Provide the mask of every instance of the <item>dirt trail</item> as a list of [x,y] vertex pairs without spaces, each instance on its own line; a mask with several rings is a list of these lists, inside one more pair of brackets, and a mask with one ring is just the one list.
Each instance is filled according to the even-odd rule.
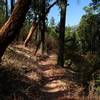
[[[34,57],[33,55],[32,57],[33,51],[34,50],[26,48],[22,46],[12,46],[14,47],[9,47],[9,48],[5,54],[3,60],[2,66],[7,66],[14,67],[15,70],[16,68],[19,76],[19,74],[21,75],[21,79],[18,79],[18,82],[21,81],[21,83],[19,87],[19,88],[22,88],[20,96],[19,96],[18,92],[17,94],[15,93],[13,94],[13,98],[18,98],[15,100],[78,100],[82,100],[82,98],[80,99],[79,96],[81,94],[82,88],[79,86],[74,83],[76,82],[73,82],[73,75],[70,71],[66,71],[66,69],[62,68],[56,66],[56,60],[57,58],[55,54],[50,55],[49,57],[47,56],[43,57],[39,56]],[[19,97],[22,98],[26,98],[27,95],[27,99],[19,99]],[[23,87],[23,83],[24,84],[27,84],[25,83],[29,84]],[[11,99],[9,100],[13,100],[15,99]],[[16,88],[18,85],[17,83]],[[12,77],[14,76],[12,75],[11,75]],[[13,88],[12,85],[11,88]],[[22,84],[22,87],[20,87],[21,86]],[[10,99],[5,99],[8,100]],[[13,80],[15,80],[14,78]],[[23,95],[25,96],[22,96]]]

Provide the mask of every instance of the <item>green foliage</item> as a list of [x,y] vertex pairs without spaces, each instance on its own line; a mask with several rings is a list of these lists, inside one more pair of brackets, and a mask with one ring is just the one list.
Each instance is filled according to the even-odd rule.
[[54,17],[51,17],[50,22],[50,27],[54,27],[55,25],[55,21]]
[[55,27],[48,27],[48,34],[47,32],[48,36],[49,36],[53,38],[57,39],[58,35],[59,34],[55,32]]
[[2,26],[5,21],[5,4],[3,0],[1,0],[0,3],[0,28]]
[[68,53],[74,53],[78,51],[79,49],[78,36],[77,32],[76,31],[76,27],[67,27],[65,33],[65,52]]
[[22,41],[24,41],[26,38],[28,34],[31,27],[31,23],[27,22],[27,20],[26,20],[23,25],[22,30],[21,28],[19,39]]
[[29,23],[32,23],[33,19],[35,19],[35,13],[34,15],[33,11],[31,7],[27,13],[26,17],[26,21]]
[[92,3],[90,3],[90,7],[92,7],[96,13],[100,13],[100,0],[92,0]]
[[58,38],[58,33],[56,31],[55,20],[53,16],[50,21],[50,23],[48,27],[48,33],[47,33],[49,38],[49,36],[56,39]]
[[99,44],[98,45],[99,39],[99,35],[100,29],[99,31],[100,25],[100,16],[96,14],[95,15],[93,14],[87,14],[89,15],[84,15],[81,20],[80,24],[77,31],[79,35],[81,43],[81,47],[83,51],[91,51],[95,52],[98,48],[97,48]]
[[[40,15],[41,13],[42,8],[43,4],[42,5],[42,0],[32,0],[32,7],[33,11],[36,15]],[[53,0],[45,0],[45,5],[44,3],[45,7],[45,12],[47,10],[50,5],[50,2]]]
[[89,6],[85,6],[83,9],[86,13],[87,14],[93,14],[94,10],[93,7]]
[[2,26],[5,21],[5,17],[4,12],[3,13],[0,9],[0,28]]

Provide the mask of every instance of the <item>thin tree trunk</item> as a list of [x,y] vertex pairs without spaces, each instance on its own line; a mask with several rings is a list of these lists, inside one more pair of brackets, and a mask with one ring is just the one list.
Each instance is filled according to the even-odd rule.
[[38,24],[36,23],[33,25],[32,26],[29,32],[27,37],[24,42],[24,46],[28,46],[27,45],[33,34],[33,33],[35,30]]
[[42,7],[41,14],[42,12],[41,21],[41,54],[44,54],[45,44],[45,16],[46,18],[45,13],[45,0],[42,0]]
[[14,7],[15,0],[11,0],[11,14],[12,14]]
[[18,33],[19,33],[23,23],[25,19],[25,16],[29,8],[30,3],[31,5],[31,0],[17,0],[17,2],[14,8],[13,12],[11,16],[8,20],[3,26],[0,30],[0,60],[3,55],[5,51],[8,46],[15,38]]
[[[48,14],[50,10],[58,2],[56,1],[52,4],[48,8],[46,12],[44,12],[44,10],[43,11],[44,12],[44,15],[46,17],[47,14]],[[29,32],[28,36],[27,36],[28,38],[25,39],[24,45],[27,46],[28,43],[33,33],[31,35],[29,35],[30,34],[30,31]],[[39,24],[40,22],[42,20],[41,17],[37,24]],[[35,30],[32,28],[33,26],[29,29],[32,30],[34,32]],[[41,46],[39,45],[39,46],[36,46],[38,47]],[[36,51],[38,50],[38,48],[37,49]],[[41,43],[39,43],[40,45]],[[38,26],[38,25],[37,25]],[[33,29],[33,30],[32,30]],[[34,30],[34,31],[33,30]],[[29,36],[30,36],[30,37]],[[41,41],[40,41],[41,42]]]
[[6,21],[8,18],[8,0],[5,1],[6,11]]
[[61,5],[61,12],[60,25],[59,39],[58,44],[59,44],[58,49],[58,60],[57,58],[58,62],[57,60],[58,65],[63,67],[64,65],[64,42],[65,32],[65,28],[66,14],[66,2],[67,4],[66,0],[64,0]]
[[[11,15],[12,13],[14,8],[15,0],[11,0]],[[16,36],[15,40],[18,41],[19,39],[19,32]]]

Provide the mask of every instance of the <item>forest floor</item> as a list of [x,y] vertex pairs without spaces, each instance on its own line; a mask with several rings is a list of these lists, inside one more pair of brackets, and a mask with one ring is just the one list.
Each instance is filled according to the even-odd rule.
[[[56,61],[57,59],[56,54],[51,54],[42,56],[38,53],[35,57],[33,53],[35,51],[31,48],[28,48],[21,45],[12,45],[10,46],[9,46],[4,55],[2,61],[0,65],[0,100],[86,100],[82,95],[82,90],[83,90],[82,86],[74,81],[74,72],[69,70],[66,70],[66,68],[62,68],[56,65]],[[88,99],[91,100],[93,99]]]

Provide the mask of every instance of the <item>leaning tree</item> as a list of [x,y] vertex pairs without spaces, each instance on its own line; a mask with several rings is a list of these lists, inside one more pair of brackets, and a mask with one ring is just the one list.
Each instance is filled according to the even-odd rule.
[[5,51],[8,46],[14,39],[19,32],[25,19],[25,16],[28,10],[31,3],[31,0],[17,0],[17,2],[15,6],[11,16],[8,20],[3,26],[0,30],[0,60],[3,55]]
[[[52,0],[48,1],[50,0],[44,0],[40,1],[42,0],[39,0],[35,1],[37,0],[32,0],[32,9],[34,13],[35,17],[39,16],[37,17],[39,18],[34,18],[38,20],[34,20],[31,28],[30,29],[30,30],[24,42],[24,46],[28,46],[27,45],[29,41],[32,37],[33,33],[37,28],[38,26],[40,30],[40,34],[39,34],[41,38],[39,39],[38,44],[36,50],[34,54],[36,54],[36,53],[38,50],[41,44],[42,53],[43,55],[45,43],[45,22],[47,15],[51,9],[56,3],[57,5],[57,1],[59,0],[55,0],[55,1]],[[53,1],[53,2],[51,5],[50,2],[51,1]],[[38,35],[37,33],[36,36]]]

